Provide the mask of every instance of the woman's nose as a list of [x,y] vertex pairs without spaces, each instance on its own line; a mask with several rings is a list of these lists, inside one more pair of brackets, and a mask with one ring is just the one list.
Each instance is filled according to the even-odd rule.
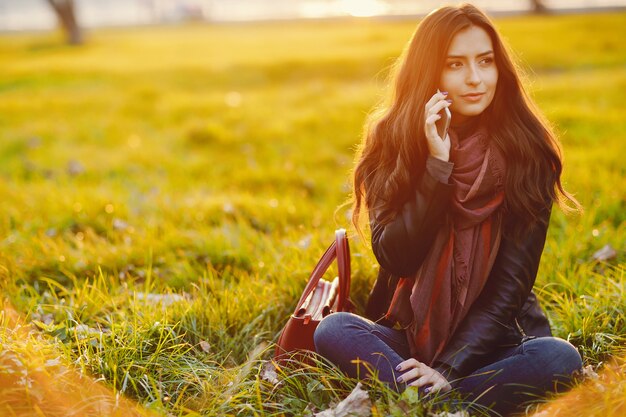
[[472,85],[476,85],[480,83],[481,81],[479,74],[476,67],[474,65],[470,65],[469,67],[468,65],[468,72],[466,75],[466,83]]

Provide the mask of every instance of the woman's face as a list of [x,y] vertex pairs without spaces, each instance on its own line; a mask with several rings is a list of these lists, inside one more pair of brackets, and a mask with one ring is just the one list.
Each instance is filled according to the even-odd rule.
[[467,117],[479,115],[486,109],[493,99],[495,93],[498,76],[491,39],[485,30],[477,26],[472,26],[457,33],[454,37],[449,48],[440,80],[440,90],[449,92],[447,97],[453,101],[449,108],[453,114],[452,121],[461,121]]

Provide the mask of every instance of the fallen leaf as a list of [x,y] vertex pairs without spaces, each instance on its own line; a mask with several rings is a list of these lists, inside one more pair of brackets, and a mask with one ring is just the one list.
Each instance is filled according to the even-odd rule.
[[75,160],[71,160],[67,162],[66,170],[68,175],[72,176],[76,176],[81,174],[85,172],[85,168],[84,167],[80,162],[80,161]]
[[209,353],[210,351],[210,344],[207,342],[203,340],[204,341],[200,341],[200,344],[199,342],[201,348],[205,353]]
[[452,413],[444,411],[435,414],[431,413],[429,417],[470,417],[470,415],[467,411],[463,410],[462,410]]
[[600,376],[596,373],[591,365],[585,365],[581,370],[577,371],[578,374],[581,379],[585,380],[590,379],[597,380]]
[[409,386],[401,395],[401,400],[403,400],[410,405],[415,405],[421,402],[421,400],[418,388],[413,386]]
[[305,236],[300,240],[299,240],[297,244],[299,248],[304,249],[308,249],[310,246],[312,242],[312,235],[309,234]]
[[53,315],[49,313],[45,314],[37,312],[36,312],[31,315],[32,320],[37,320],[42,322],[47,325],[51,325],[54,321],[54,317]]
[[172,293],[168,294],[145,293],[138,292],[136,295],[137,300],[145,301],[151,304],[161,304],[164,308],[178,302],[185,300],[185,298],[181,295]]
[[40,147],[42,143],[42,141],[40,137],[34,136],[29,138],[27,143],[28,147],[32,149],[36,149]]
[[232,203],[227,201],[227,202],[224,203],[222,207],[223,212],[227,214],[232,214],[235,212],[235,208],[233,204]]
[[123,231],[129,228],[129,227],[128,223],[123,220],[119,219],[120,218],[116,218],[114,219],[113,220],[112,225],[115,230]]
[[262,365],[261,375],[261,379],[269,382],[274,385],[278,385],[280,382],[278,378],[275,365],[271,361],[267,361]]
[[56,367],[60,365],[61,365],[61,361],[59,357],[57,357],[55,358],[46,360],[45,365],[47,367]]
[[79,324],[72,327],[67,328],[67,332],[72,334],[76,334],[77,338],[81,340],[88,338],[99,337],[106,333],[101,330],[94,328],[90,327],[85,324]]
[[617,253],[615,249],[609,244],[607,244],[593,254],[592,258],[597,261],[606,261],[612,259],[614,259],[617,255]]
[[361,388],[362,384],[359,382],[350,394],[335,407],[323,411],[315,414],[315,417],[365,417],[371,415],[371,401],[367,392]]

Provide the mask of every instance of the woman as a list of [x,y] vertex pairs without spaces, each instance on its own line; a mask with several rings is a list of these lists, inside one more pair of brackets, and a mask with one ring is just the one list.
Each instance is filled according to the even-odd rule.
[[[369,298],[366,313],[370,320],[346,312],[329,315],[319,325],[314,338],[317,351],[354,378],[373,374],[399,391],[411,384],[426,393],[455,389],[500,414],[512,413],[525,401],[557,389],[556,383],[569,383],[572,373],[583,365],[579,354],[569,342],[551,336],[549,325],[532,290],[545,240],[552,204],[566,199],[579,205],[561,186],[561,159],[556,138],[523,89],[517,71],[491,21],[473,5],[439,8],[423,19],[395,68],[389,101],[372,114],[366,129],[354,175],[354,200],[353,221],[358,230],[361,209],[368,208],[374,253],[382,268]],[[437,127],[446,107],[452,112],[450,130],[440,138]]]

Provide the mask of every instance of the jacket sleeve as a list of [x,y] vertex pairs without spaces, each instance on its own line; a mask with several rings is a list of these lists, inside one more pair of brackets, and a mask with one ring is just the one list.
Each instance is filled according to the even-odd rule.
[[445,162],[429,156],[427,161],[425,170],[418,185],[392,222],[384,225],[378,222],[378,216],[370,212],[370,225],[372,233],[372,246],[374,255],[382,268],[392,274],[399,276],[406,276],[415,273],[425,257],[432,243],[438,228],[444,220],[450,200],[453,187],[447,183],[453,167],[452,162]]
[[540,219],[518,244],[503,236],[496,259],[484,288],[453,335],[450,341],[434,365],[436,369],[451,381],[469,374],[485,365],[489,355],[511,326],[529,295],[534,284],[542,252],[544,248],[551,208],[549,204],[541,214]]

